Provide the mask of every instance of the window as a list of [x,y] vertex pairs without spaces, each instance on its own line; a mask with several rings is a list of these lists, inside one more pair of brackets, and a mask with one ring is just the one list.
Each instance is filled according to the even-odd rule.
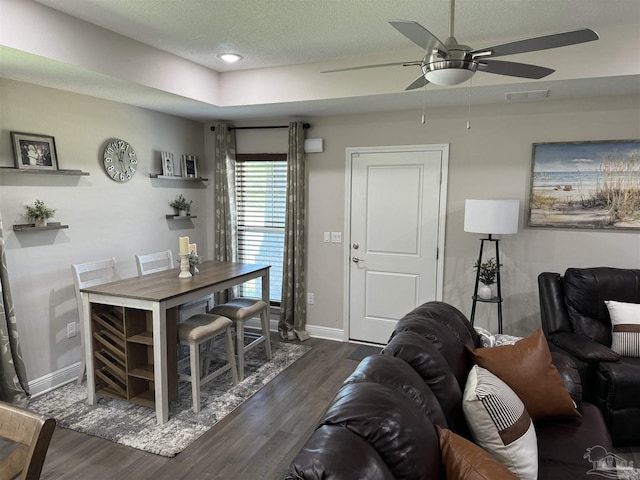
[[[238,261],[245,263],[271,265],[270,274],[270,303],[279,305],[281,298],[286,198],[286,181],[287,171],[286,154],[238,154],[236,160],[236,188],[238,243]],[[260,297],[262,293],[261,280],[254,280],[241,285],[241,295],[249,297]]]

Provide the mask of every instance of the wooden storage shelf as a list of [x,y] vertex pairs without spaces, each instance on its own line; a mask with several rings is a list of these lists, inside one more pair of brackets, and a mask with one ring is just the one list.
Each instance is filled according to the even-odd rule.
[[[154,360],[152,322],[152,315],[150,311],[126,307],[115,307],[98,304],[91,304],[91,316],[93,335],[93,349],[95,384],[95,389],[98,394],[120,399],[148,407],[155,408]],[[176,346],[168,342],[168,358],[170,362],[176,363]],[[176,392],[169,395],[172,400],[176,398],[177,386],[171,379],[168,387]],[[178,337],[174,327],[168,334],[169,338]]]
[[166,219],[175,220],[185,220],[190,219],[197,218],[197,216],[186,215],[186,216],[175,215],[167,214],[166,217]]
[[28,169],[20,169],[13,167],[0,167],[0,172],[5,173],[29,174],[48,175],[56,175],[79,176],[89,176],[90,174],[86,172],[79,170],[64,169],[52,170]]
[[67,225],[63,225],[59,222],[50,222],[45,226],[35,226],[35,224],[13,224],[13,230],[17,232],[38,231],[66,229],[70,227]]

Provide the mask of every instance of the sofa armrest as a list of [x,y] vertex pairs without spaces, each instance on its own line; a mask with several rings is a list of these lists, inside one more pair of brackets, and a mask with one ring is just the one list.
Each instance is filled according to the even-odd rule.
[[561,332],[550,336],[549,341],[553,344],[572,355],[583,362],[590,364],[604,362],[618,362],[621,356],[609,348],[583,335],[571,333]]
[[573,401],[578,405],[582,402],[582,384],[580,375],[574,360],[567,354],[560,352],[553,351],[551,353],[553,365],[555,366],[558,371],[563,382]]

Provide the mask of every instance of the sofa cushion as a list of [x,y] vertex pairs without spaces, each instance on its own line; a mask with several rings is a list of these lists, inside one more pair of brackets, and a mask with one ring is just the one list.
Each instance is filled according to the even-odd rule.
[[394,480],[393,476],[373,447],[364,439],[342,426],[325,426],[318,427],[313,433],[291,463],[290,471],[285,478],[289,480],[303,479],[308,480],[341,479],[364,480],[376,479],[385,480]]
[[640,270],[602,267],[595,268],[571,268],[567,269],[563,278],[566,306],[574,332],[582,334],[607,347],[611,347],[611,323],[608,311],[605,305],[604,300],[612,300],[621,302],[640,303]]
[[447,480],[517,480],[516,476],[486,451],[477,445],[447,429],[437,428],[440,444],[442,462],[446,475]]
[[528,412],[534,420],[551,416],[580,416],[557,370],[553,364],[550,351],[541,328],[538,328],[532,335],[523,339],[512,345],[506,345],[497,347],[476,349],[470,352],[472,358],[475,363],[487,369],[497,376],[513,389],[524,404]]
[[403,360],[416,372],[435,395],[441,406],[450,428],[457,431],[465,427],[461,408],[462,396],[462,391],[447,362],[437,348],[428,340],[416,332],[410,331],[403,331],[396,334],[382,351],[382,355],[396,357]]
[[537,440],[533,423],[522,402],[508,385],[486,369],[475,365],[470,371],[464,393],[463,408],[471,432],[476,443],[488,451],[521,480],[537,480],[538,462]]
[[410,400],[389,387],[376,383],[365,382],[345,385],[339,391],[325,414],[321,424],[328,425],[341,425],[363,438],[376,450],[395,478],[405,479],[439,478],[442,472],[438,439],[435,427],[418,407]]
[[612,327],[612,342],[611,349],[622,356],[635,357],[640,357],[640,304],[620,302],[609,300],[605,302],[610,315]]
[[435,345],[447,362],[462,389],[465,383],[470,366],[469,360],[465,353],[465,347],[474,348],[479,345],[479,336],[470,325],[464,314],[454,307],[445,303],[432,301],[425,303],[403,317],[397,324],[391,338],[403,331],[412,331],[418,333]]
[[593,466],[591,460],[595,461],[599,458],[589,459],[588,450],[598,446],[607,452],[612,452],[613,448],[610,436],[601,411],[594,405],[586,402],[579,405],[578,409],[581,414],[581,418],[573,417],[561,417],[549,418],[534,422],[538,439],[539,465],[539,478],[546,480],[564,480],[576,478],[602,478],[596,475],[588,475],[587,473]]
[[447,427],[447,421],[438,399],[416,371],[402,359],[387,355],[376,354],[363,359],[354,372],[345,380],[344,384],[371,382],[381,384],[391,388],[404,395],[415,403],[435,425]]

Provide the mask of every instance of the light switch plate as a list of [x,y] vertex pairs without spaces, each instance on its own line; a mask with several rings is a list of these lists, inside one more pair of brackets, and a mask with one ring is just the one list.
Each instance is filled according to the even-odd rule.
[[331,242],[334,243],[340,243],[342,242],[341,233],[342,232],[331,232]]

